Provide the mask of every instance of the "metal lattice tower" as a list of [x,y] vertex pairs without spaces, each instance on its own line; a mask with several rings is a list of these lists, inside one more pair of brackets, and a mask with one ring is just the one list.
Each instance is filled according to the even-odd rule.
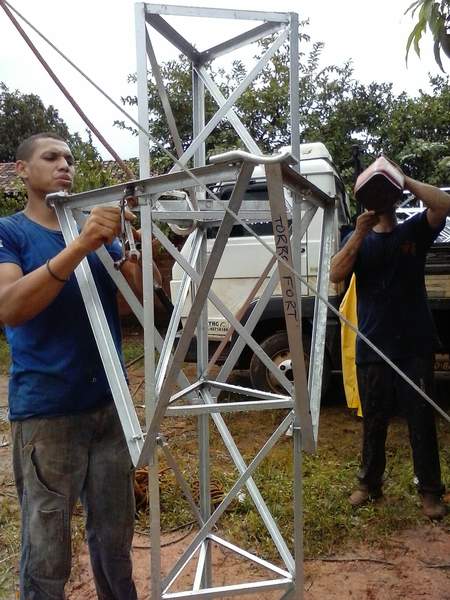
[[[143,303],[139,302],[103,247],[96,252],[144,328],[146,431],[141,428],[87,261],[79,265],[76,274],[134,464],[149,466],[152,599],[225,597],[279,589],[280,598],[303,598],[302,450],[314,451],[316,445],[327,310],[316,300],[309,382],[303,358],[300,287],[296,272],[300,272],[300,242],[317,211],[323,211],[320,265],[316,286],[321,294],[327,296],[329,264],[332,250],[335,200],[298,174],[299,139],[298,104],[298,18],[296,14],[189,8],[162,5],[136,4],[141,180],[131,183],[142,225]],[[243,223],[273,222],[274,252],[267,285],[244,326],[212,290],[212,283],[235,221]],[[282,45],[290,41],[290,68],[292,152],[268,157],[262,154],[233,109],[234,103]],[[183,555],[163,578],[161,571],[161,557],[158,459],[161,452],[175,476],[199,528]],[[290,549],[253,478],[259,465],[291,426],[293,446],[294,554]],[[148,30],[149,24],[188,56],[193,65],[193,142],[183,151]],[[213,528],[244,486],[272,540],[280,559],[276,565],[213,533]],[[171,173],[150,178],[148,132],[147,59],[150,63],[179,156]],[[294,376],[293,383],[286,378],[252,337],[254,327],[278,284],[281,288]],[[155,327],[153,303],[152,237],[156,237],[184,271],[168,330],[163,340]],[[261,21],[258,26],[200,54],[161,15],[193,16]],[[223,97],[205,65],[217,56],[273,33],[274,37],[268,49],[228,99]],[[223,417],[226,413],[281,410],[281,422],[247,465]],[[119,201],[130,192],[130,183],[70,196],[51,195],[66,242],[75,238],[91,206]],[[199,497],[197,502],[172,451],[170,437],[163,435],[165,417],[197,416]],[[246,344],[287,391],[281,395],[228,384],[227,379]],[[236,342],[214,380],[208,373],[207,300],[213,303],[236,331]],[[215,588],[211,554],[217,544],[266,570],[268,578],[254,582],[235,582]],[[210,442],[211,428],[216,428],[238,476],[218,506],[213,508],[210,495],[211,461]],[[205,141],[220,119],[228,118],[250,153],[233,152],[211,159],[213,164],[205,165]],[[264,165],[268,189],[268,200],[254,201],[243,198],[256,164]],[[192,223],[188,253],[180,253],[161,230],[161,223],[185,225]],[[182,370],[192,337],[197,339],[197,380],[191,383]],[[206,188],[220,181],[236,181],[228,202],[209,196]],[[194,581],[190,590],[176,590],[178,577],[192,560],[196,561]],[[204,97],[206,87],[220,107],[209,123],[205,124]],[[240,395],[239,402],[217,402],[221,390]],[[208,228],[220,226],[210,253],[206,241]],[[188,293],[192,303],[180,333],[179,324]],[[285,202],[285,189],[291,189],[293,203]],[[185,166],[192,157],[195,165],[191,172]],[[155,368],[155,348],[160,356]]]

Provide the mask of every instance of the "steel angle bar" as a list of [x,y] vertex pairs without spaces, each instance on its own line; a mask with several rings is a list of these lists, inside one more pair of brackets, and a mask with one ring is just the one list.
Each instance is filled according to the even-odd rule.
[[[183,151],[180,137],[169,99],[163,80],[161,72],[150,37],[146,30],[146,47],[147,55],[149,59],[153,76],[154,77],[158,92],[167,121],[168,126],[173,140],[176,151],[178,156],[181,156]],[[148,114],[147,116],[147,124],[148,122]]]
[[[294,475],[293,480],[293,533],[295,564],[295,585],[293,591],[297,600],[302,600],[304,587],[304,559],[303,504],[302,435],[301,424],[298,413],[294,411],[293,428],[292,426],[293,471]],[[302,223],[302,203],[299,199],[298,194],[294,193],[293,198],[294,199],[292,211],[292,226],[293,234],[291,243],[294,248],[297,248],[300,241],[299,228],[299,222]],[[293,252],[293,258],[292,265],[297,273],[301,273],[302,269],[302,264],[300,252]],[[301,287],[299,279],[295,277],[295,287],[298,298],[301,298]],[[300,303],[299,308],[299,319],[302,319],[301,313],[302,307]]]
[[304,524],[303,511],[303,466],[302,443],[302,431],[298,423],[298,419],[295,417],[292,431],[293,443],[293,470],[294,474],[293,481],[293,504],[294,522],[293,533],[295,564],[295,571],[296,583],[293,592],[296,600],[303,600],[304,590],[304,533],[303,528]]
[[253,11],[246,10],[205,8],[201,7],[180,6],[164,4],[158,4],[153,3],[149,4],[145,4],[146,15],[157,14],[163,14],[169,16],[179,16],[202,17],[219,19],[221,18],[235,20],[246,20],[285,22],[289,22],[289,13],[277,12]]
[[[299,97],[299,31],[298,14],[293,12],[289,16],[289,62],[290,66],[289,73],[289,95],[290,107],[291,151],[296,158],[300,158],[300,127],[299,118],[300,114]],[[300,173],[300,162],[292,168]]]
[[[132,461],[136,465],[143,446],[143,434],[135,410],[125,377],[123,367],[116,349],[88,261],[84,259],[75,269],[75,274],[96,342],[122,426]],[[65,242],[68,244],[78,237],[78,230],[75,219],[70,210],[62,203],[54,202],[54,207]]]
[[[277,268],[271,275],[266,287],[258,300],[245,324],[246,330],[250,335],[257,324],[262,314],[274,292],[279,282],[279,274]],[[223,382],[227,380],[237,361],[242,352],[245,345],[245,340],[240,336],[236,341],[220,371],[215,381]],[[312,205],[305,213],[300,225],[298,239],[302,239],[318,208]],[[273,256],[270,261],[274,265],[276,260]]]
[[171,404],[184,397],[191,394],[194,391],[200,388],[204,385],[204,382],[200,380],[197,381],[189,385],[175,394],[171,396],[170,401]]
[[175,575],[184,568],[187,563],[192,557],[218,520],[234,499],[239,491],[255,471],[279,439],[285,432],[290,425],[291,419],[289,415],[283,419],[283,420],[249,464],[246,470],[236,481],[227,493],[222,501],[194,538],[188,547],[164,580],[163,585],[165,591],[171,586]]
[[[326,331],[327,319],[327,307],[317,295],[315,298],[310,358],[309,381],[310,403],[313,425],[315,441],[317,445],[322,384],[323,366],[325,348]],[[328,297],[330,263],[333,249],[334,234],[333,236],[334,220],[335,216],[333,207],[330,206],[324,210],[321,237],[321,241],[319,259],[319,267],[317,281],[317,291],[321,296]]]
[[222,402],[215,404],[194,404],[179,406],[169,406],[167,409],[167,416],[189,416],[210,414],[216,412],[221,413],[244,412],[289,409],[294,408],[294,402],[290,399],[283,400],[243,401],[226,403]]
[[[172,353],[173,346],[185,301],[190,288],[190,279],[188,274],[184,273],[174,305],[174,309],[171,316],[167,332],[161,352],[157,367],[155,376],[156,382],[156,393],[159,394],[169,363]],[[188,259],[190,263],[196,262],[201,248],[202,239],[202,235],[201,231],[197,229],[193,234],[193,241],[190,250]]]
[[184,476],[175,459],[170,451],[168,443],[164,436],[160,436],[159,440],[159,444],[166,458],[168,466],[173,470],[175,477],[178,482],[195,518],[200,526],[204,525],[204,521],[191,492],[191,489]]
[[[153,216],[154,220],[166,222],[171,219],[185,221],[200,220],[221,219],[227,210],[228,200],[223,200],[212,198],[204,199],[199,197],[198,202],[199,209],[193,208],[185,197],[180,199],[179,192],[173,190],[165,194],[151,195],[152,204],[154,212]],[[240,214],[244,215],[243,219],[251,219],[254,221],[260,221],[267,216],[270,221],[269,205],[267,200],[255,200],[245,199]],[[277,162],[284,155],[280,154],[275,157]],[[249,156],[256,156],[247,154]]]
[[[274,520],[272,515],[256,485],[251,476],[246,482],[247,489],[281,557],[290,573],[295,573],[295,568],[294,561],[289,549]],[[241,454],[223,418],[220,414],[213,413],[211,416],[238,471],[241,476],[246,472],[248,467]],[[206,403],[214,404],[214,401],[206,388],[202,395]]]
[[293,596],[296,590],[295,590],[294,586],[292,586],[283,594],[279,600],[287,600],[293,598]]
[[[197,428],[199,463],[199,499],[200,511],[204,520],[210,517],[211,511],[210,474],[210,448],[209,419],[207,414],[200,414],[197,419]],[[205,87],[197,72],[192,68],[192,101],[193,105],[192,122],[193,138],[197,137],[205,125]],[[196,334],[197,344],[197,377],[205,370],[207,364],[209,351],[207,301],[206,295],[203,307],[197,320]],[[212,586],[212,558],[210,546],[206,541],[201,547],[194,582],[194,586],[206,588]],[[196,270],[204,276],[208,263],[207,246],[207,231],[202,227],[201,232],[202,240],[201,247],[196,264]],[[205,165],[206,159],[206,143],[199,144],[194,155],[194,167],[199,167]],[[195,298],[201,287],[201,283],[197,288],[196,282],[190,282]],[[195,188],[194,197],[205,197],[205,192],[199,188]]]
[[[205,126],[205,91],[203,82],[199,77],[198,73],[193,67],[192,72],[192,100],[193,104],[192,119],[193,135],[194,139],[198,136]],[[194,167],[201,167],[205,165],[206,161],[206,151],[205,144],[204,142],[197,145],[194,155]]]
[[305,200],[312,204],[324,209],[327,205],[334,204],[335,198],[329,196],[314,184],[298,173],[291,167],[283,164],[282,169],[283,181],[284,185],[296,193],[302,195],[306,195]]
[[197,62],[200,54],[192,45],[164,19],[159,14],[153,13],[149,13],[147,10],[146,15],[146,22],[150,25],[164,37],[174,46],[187,56],[192,62]]
[[[154,414],[156,405],[155,378],[154,319],[154,304],[153,291],[154,287],[153,274],[152,229],[151,206],[147,204],[141,208],[141,226],[145,234],[142,238],[142,277],[144,320],[144,365],[145,379],[144,383],[145,415],[147,431]],[[161,591],[161,528],[158,454],[156,445],[148,455],[147,460],[149,488],[148,492],[149,502],[151,551],[150,549],[150,573],[152,590],[159,595]]]
[[286,25],[284,23],[270,22],[262,24],[206,50],[200,53],[199,62],[198,64],[204,65],[205,63],[210,62],[216,58],[223,55],[259,40],[262,38],[278,31]]
[[148,463],[149,500],[150,522],[150,538],[151,542],[150,559],[150,570],[152,590],[159,594],[156,598],[160,598],[161,588],[161,526],[160,507],[158,454],[155,450]]
[[[274,233],[274,241],[277,254],[282,260],[278,262],[286,328],[290,350],[294,383],[296,412],[300,419],[302,430],[302,439],[303,447],[311,452],[315,450],[312,422],[309,403],[306,369],[304,360],[302,334],[302,326],[300,316],[300,299],[297,282],[292,273],[293,264],[288,222],[283,192],[283,183],[281,165],[271,164],[265,164],[269,200],[271,208]],[[286,266],[290,266],[290,271]]]
[[[258,61],[254,67],[247,75],[230,95],[222,106],[218,110],[198,135],[193,140],[188,148],[179,159],[180,164],[185,165],[195,153],[200,145],[204,142],[217,125],[227,114],[238,99],[245,91],[254,78],[259,74],[267,63],[286,40],[288,35],[287,30],[281,32],[262,57]],[[179,169],[177,164],[171,169],[171,173]]]
[[[282,374],[267,355],[261,348],[259,344],[250,336],[243,325],[235,318],[233,314],[211,289],[208,294],[209,299],[229,322],[234,328],[238,334],[244,338],[246,343],[283,386],[290,393],[292,386],[291,382]],[[156,238],[167,248],[171,247],[171,252],[172,256],[176,256],[177,260],[184,270],[190,274],[192,280],[198,282],[200,277],[181,254],[162,233],[157,226],[154,226],[153,232]]]
[[[262,154],[258,146],[249,133],[247,129],[238,116],[233,108],[231,108],[228,114],[227,118],[234,128],[250,152],[257,154]],[[201,78],[209,92],[210,92],[219,107],[225,105],[226,99],[210,75],[205,67],[196,68],[196,69],[200,78]]]
[[216,587],[195,591],[191,591],[168,593],[163,594],[163,600],[182,600],[186,599],[193,600],[200,600],[216,598],[221,598],[235,596],[239,594],[262,594],[263,592],[281,589],[282,590],[287,586],[292,584],[292,579],[276,579],[272,580],[262,581]]
[[241,165],[237,164],[222,163],[209,165],[190,170],[195,179],[185,171],[181,171],[140,179],[130,182],[120,184],[67,196],[64,201],[68,208],[75,208],[86,209],[106,203],[119,203],[131,182],[136,188],[136,196],[140,204],[147,204],[148,195],[157,195],[177,189],[191,188],[197,186],[199,181],[202,185],[214,184],[218,181],[226,180],[235,181]]
[[[166,210],[167,202],[158,200],[158,206],[154,207],[153,220],[160,223],[169,223],[180,224],[185,227],[187,222],[197,221],[199,223],[203,223],[209,226],[218,226],[226,212],[226,206],[219,209],[216,202],[212,201],[213,210],[203,209],[204,203],[200,200],[199,204],[203,210],[186,210],[182,211],[178,210]],[[240,216],[241,220],[251,223],[258,221],[270,222],[270,213],[269,209],[263,210],[251,207],[251,204],[257,204],[250,201],[245,201],[245,205],[249,204],[249,207],[245,206],[240,212]]]
[[[145,6],[143,2],[135,4],[135,23],[137,74],[138,123],[139,125],[138,137],[139,141],[139,155],[141,159],[139,163],[140,175],[141,179],[150,177],[149,136],[149,118],[148,95],[147,57],[146,46],[146,41],[147,33],[145,19]],[[142,160],[143,155],[146,159]]]
[[275,394],[268,392],[261,391],[250,388],[235,385],[222,382],[215,380],[203,380],[203,384],[205,387],[208,386],[213,389],[217,389],[231,392],[232,393],[241,393],[245,395],[259,399],[266,400],[285,400],[290,399],[290,396]]
[[143,298],[144,320],[144,361],[145,383],[144,389],[146,422],[147,430],[152,419],[156,408],[157,399],[155,385],[155,353],[153,332],[155,328],[154,317],[154,297],[153,262],[151,205],[142,206],[141,215],[141,222],[142,230],[146,233],[142,238],[142,276]]
[[[214,277],[234,223],[234,218],[228,213],[223,220],[216,239],[209,259],[199,284],[196,296],[193,302],[172,360],[160,393],[154,414],[148,428],[146,438],[141,456],[140,463],[145,460],[146,455],[154,447],[158,431],[170,399],[170,394],[175,382],[175,378],[186,355],[200,315],[207,298]],[[230,199],[229,205],[238,211],[249,182],[253,166],[243,163],[237,181]],[[196,277],[196,284],[199,278]]]
[[209,543],[207,539],[200,547],[198,560],[192,589],[194,592],[200,590],[203,586],[203,590],[205,587],[210,588],[210,584],[206,586],[203,583],[204,578],[207,567],[207,557],[210,552]]
[[274,572],[283,577],[287,578],[291,577],[290,573],[267,561],[251,553],[246,551],[239,547],[211,533],[208,537],[213,542],[227,549],[232,551],[253,562],[265,568]]

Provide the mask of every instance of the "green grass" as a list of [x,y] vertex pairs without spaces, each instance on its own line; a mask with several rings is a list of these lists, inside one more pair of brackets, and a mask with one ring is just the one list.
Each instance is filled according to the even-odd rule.
[[5,491],[1,491],[0,496],[0,600],[11,600],[15,597],[17,578],[17,568],[20,544],[19,517],[18,505],[14,495],[15,488],[12,486]]
[[[387,447],[387,477],[384,490],[385,500],[354,510],[348,502],[348,496],[356,484],[355,475],[359,467],[360,424],[344,407],[330,407],[323,411],[318,454],[311,456],[303,455],[304,543],[305,556],[309,558],[332,555],[346,550],[361,542],[381,546],[389,535],[430,522],[421,515],[419,499],[413,483],[413,473],[406,424],[396,419],[391,425]],[[292,441],[287,438],[282,438],[272,453],[263,461],[254,478],[288,545],[293,548]],[[277,552],[267,531],[254,507],[249,493],[245,490],[240,502],[234,501],[219,523],[219,529],[227,539],[267,558],[276,558]],[[163,528],[169,529],[193,519],[174,477],[165,476],[162,480],[161,503]],[[261,444],[260,433],[266,424],[267,436],[273,426],[274,415],[260,415],[252,419],[250,437],[248,418],[232,415],[227,417],[230,428],[236,431],[238,441],[245,443],[241,450],[248,464]],[[212,465],[212,480],[226,492],[233,484],[237,476],[234,467],[225,458],[226,452],[217,436],[213,434],[211,442],[213,458]],[[196,480],[195,441],[176,440],[170,445],[181,464],[187,480],[191,482]],[[447,424],[439,422],[443,482],[450,482],[450,429]],[[450,519],[449,515],[443,522],[448,526]],[[247,440],[243,436],[243,429],[247,434]]]
[[4,375],[8,374],[10,362],[10,355],[9,348],[4,335],[2,331],[0,331],[0,374]]
[[127,336],[123,338],[122,350],[125,364],[127,364],[134,360],[143,354],[144,350],[144,345],[142,337],[138,336]]

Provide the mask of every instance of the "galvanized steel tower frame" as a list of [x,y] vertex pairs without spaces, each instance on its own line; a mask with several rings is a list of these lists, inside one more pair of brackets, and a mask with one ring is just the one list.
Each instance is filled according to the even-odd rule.
[[[90,207],[105,203],[115,203],[131,193],[135,196],[142,226],[143,300],[140,304],[104,247],[96,252],[144,328],[146,432],[142,431],[87,261],[83,261],[75,271],[134,464],[149,466],[149,475],[152,599],[166,599],[231,597],[240,594],[279,590],[280,598],[303,599],[302,450],[313,452],[317,441],[323,359],[325,344],[326,306],[316,299],[309,374],[307,379],[302,347],[300,285],[296,273],[300,273],[300,242],[317,210],[324,211],[317,290],[322,297],[327,297],[336,198],[328,196],[298,173],[299,139],[298,76],[298,18],[296,14],[194,8],[137,3],[136,20],[138,71],[138,107],[140,128],[140,181],[69,196],[53,194],[48,198],[55,208],[66,243],[76,238]],[[274,255],[268,267],[268,283],[244,327],[210,288],[232,228],[236,221],[244,224],[272,220],[274,232]],[[283,43],[290,41],[290,84],[292,153],[264,157],[233,109],[234,103]],[[252,476],[291,424],[293,445],[294,554],[289,548]],[[193,66],[193,141],[184,153],[146,24],[156,29],[190,58]],[[158,453],[163,453],[198,524],[198,531],[170,572],[162,578]],[[245,486],[278,552],[282,567],[257,556],[212,532],[216,523]],[[148,125],[147,58],[150,62],[179,158],[170,174],[150,177]],[[152,240],[153,235],[185,270],[165,339],[155,329],[153,303]],[[289,381],[274,364],[251,335],[278,282],[281,286],[294,381]],[[161,15],[254,20],[263,24],[203,52],[197,52]],[[275,36],[268,49],[228,99],[223,97],[204,64],[222,54],[270,34]],[[222,415],[228,412],[282,410],[280,423],[248,465],[244,459]],[[198,462],[199,496],[198,504],[171,449],[171,440],[161,433],[164,417],[188,416],[198,418]],[[279,395],[229,384],[227,380],[245,345],[249,346],[287,392]],[[217,307],[237,333],[237,340],[214,380],[208,371],[207,299]],[[211,556],[214,545],[233,552],[266,570],[271,575],[265,580],[215,585]],[[219,505],[213,509],[210,493],[211,456],[210,449],[210,426],[215,425],[238,476]],[[232,152],[209,159],[214,164],[205,165],[205,139],[223,117],[233,125],[249,152]],[[177,250],[157,224],[164,223],[184,225],[193,224],[188,258]],[[265,165],[269,201],[248,201],[244,195],[256,164]],[[193,335],[197,341],[197,379],[192,384],[183,372],[183,364]],[[174,591],[178,577],[191,560],[197,560],[192,589]],[[206,189],[219,181],[236,181],[229,201],[221,201]],[[205,124],[204,97],[206,87],[220,106],[216,114]],[[190,291],[192,304],[182,330],[178,332],[182,309]],[[209,256],[206,243],[207,228],[220,226]],[[220,403],[216,400],[222,390],[241,396],[241,401]],[[287,206],[283,193],[288,187],[294,196],[292,206]],[[184,167],[193,156],[194,170]],[[189,197],[176,192],[172,190],[189,190]],[[155,369],[155,347],[160,355]]]

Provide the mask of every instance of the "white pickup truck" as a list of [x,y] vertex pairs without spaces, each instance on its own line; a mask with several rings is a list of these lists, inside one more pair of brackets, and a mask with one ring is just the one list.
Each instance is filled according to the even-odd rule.
[[[271,254],[240,225],[235,225],[217,271],[212,287],[214,291],[234,314],[238,312],[271,258]],[[349,223],[349,214],[345,189],[328,151],[322,143],[302,144],[300,158],[300,173],[328,195],[336,198],[334,245],[337,250],[340,227]],[[278,287],[253,332],[253,336],[289,379],[292,375],[280,292]],[[322,222],[322,212],[319,208],[301,242],[301,275],[315,288],[319,262],[320,240]],[[249,369],[253,387],[279,393],[278,383],[247,346],[238,361],[237,368]],[[208,302],[208,331],[211,353],[216,348],[229,329],[229,323],[212,304]],[[314,294],[302,284],[302,320],[305,352],[309,352],[313,318]],[[325,391],[333,365],[332,357],[335,353],[335,345],[339,338],[338,323],[336,319],[331,319],[325,356],[323,387]],[[256,167],[244,198],[255,200],[267,200],[267,187],[263,168]],[[251,228],[273,246],[272,223],[252,223]],[[174,301],[184,272],[176,263],[172,271],[171,296]],[[228,199],[233,188],[233,182],[219,182],[213,191],[222,199]],[[338,304],[343,290],[331,284],[329,292],[331,302]],[[265,282],[241,319],[244,323],[265,286]],[[209,228],[208,233],[208,250],[212,245],[218,228]],[[181,250],[184,256],[188,256],[190,245],[189,239]],[[186,317],[190,304],[189,296],[184,306],[182,320]],[[290,201],[289,191],[285,191],[287,206]],[[222,360],[229,349],[225,348]]]

